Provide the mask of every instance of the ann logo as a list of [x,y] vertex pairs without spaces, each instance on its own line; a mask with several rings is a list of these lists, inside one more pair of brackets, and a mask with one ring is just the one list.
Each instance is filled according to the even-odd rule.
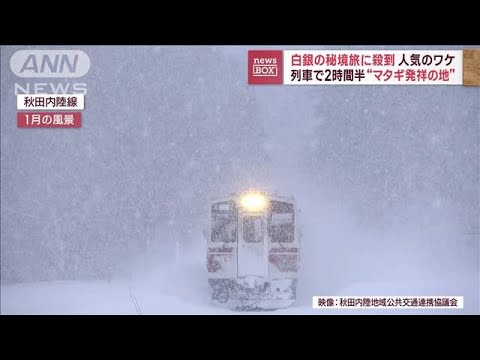
[[13,55],[10,61],[10,67],[15,74],[20,77],[42,78],[61,77],[79,77],[83,76],[88,72],[90,65],[90,60],[87,54],[80,50],[20,50]]
[[72,58],[65,54],[60,55],[56,54],[52,56],[48,54],[45,54],[40,57],[35,56],[34,54],[30,54],[25,61],[25,62],[20,70],[20,74],[30,71],[36,74],[48,72],[53,73],[66,73],[64,72],[74,73],[77,67],[79,55],[75,54]]

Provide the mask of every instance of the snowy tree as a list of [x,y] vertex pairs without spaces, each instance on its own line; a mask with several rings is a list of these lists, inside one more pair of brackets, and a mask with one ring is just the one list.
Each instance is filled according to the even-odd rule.
[[479,133],[467,129],[477,129],[480,121],[478,91],[471,89],[444,87],[406,87],[341,87],[320,89],[316,93],[321,102],[317,107],[318,124],[308,144],[306,162],[319,183],[332,189],[348,204],[353,207],[359,221],[376,226],[381,225],[389,227],[399,222],[403,223],[423,221],[423,226],[433,226],[441,220],[442,216],[453,217],[461,223],[464,230],[478,227],[472,214],[478,213]]

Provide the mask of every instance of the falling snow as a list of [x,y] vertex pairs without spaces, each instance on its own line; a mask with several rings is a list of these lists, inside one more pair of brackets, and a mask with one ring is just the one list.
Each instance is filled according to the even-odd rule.
[[81,47],[89,55],[92,65],[88,74],[80,80],[89,86],[80,129],[17,129],[14,84],[21,81],[9,69],[10,56],[21,48],[1,47],[1,313],[135,313],[128,291],[133,288],[145,313],[228,313],[209,304],[205,268],[205,232],[211,198],[259,186],[294,196],[301,211],[301,266],[298,304],[279,313],[319,313],[311,308],[311,296],[336,295],[452,295],[465,297],[465,313],[479,312],[479,200],[480,88],[455,86],[333,87],[247,86],[247,47]]

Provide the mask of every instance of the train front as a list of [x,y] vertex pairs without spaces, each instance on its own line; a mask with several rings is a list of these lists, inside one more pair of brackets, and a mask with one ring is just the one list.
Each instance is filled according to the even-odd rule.
[[208,241],[207,268],[213,301],[218,304],[223,304],[233,309],[247,310],[284,308],[295,303],[299,260],[299,251],[296,227],[295,205],[293,199],[270,194],[263,192],[250,191],[213,202],[211,208],[211,231]]

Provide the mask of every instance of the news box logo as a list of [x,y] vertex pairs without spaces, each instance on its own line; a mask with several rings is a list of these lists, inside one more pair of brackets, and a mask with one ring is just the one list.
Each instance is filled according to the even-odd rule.
[[283,84],[283,51],[279,50],[250,50],[248,53],[248,84]]

